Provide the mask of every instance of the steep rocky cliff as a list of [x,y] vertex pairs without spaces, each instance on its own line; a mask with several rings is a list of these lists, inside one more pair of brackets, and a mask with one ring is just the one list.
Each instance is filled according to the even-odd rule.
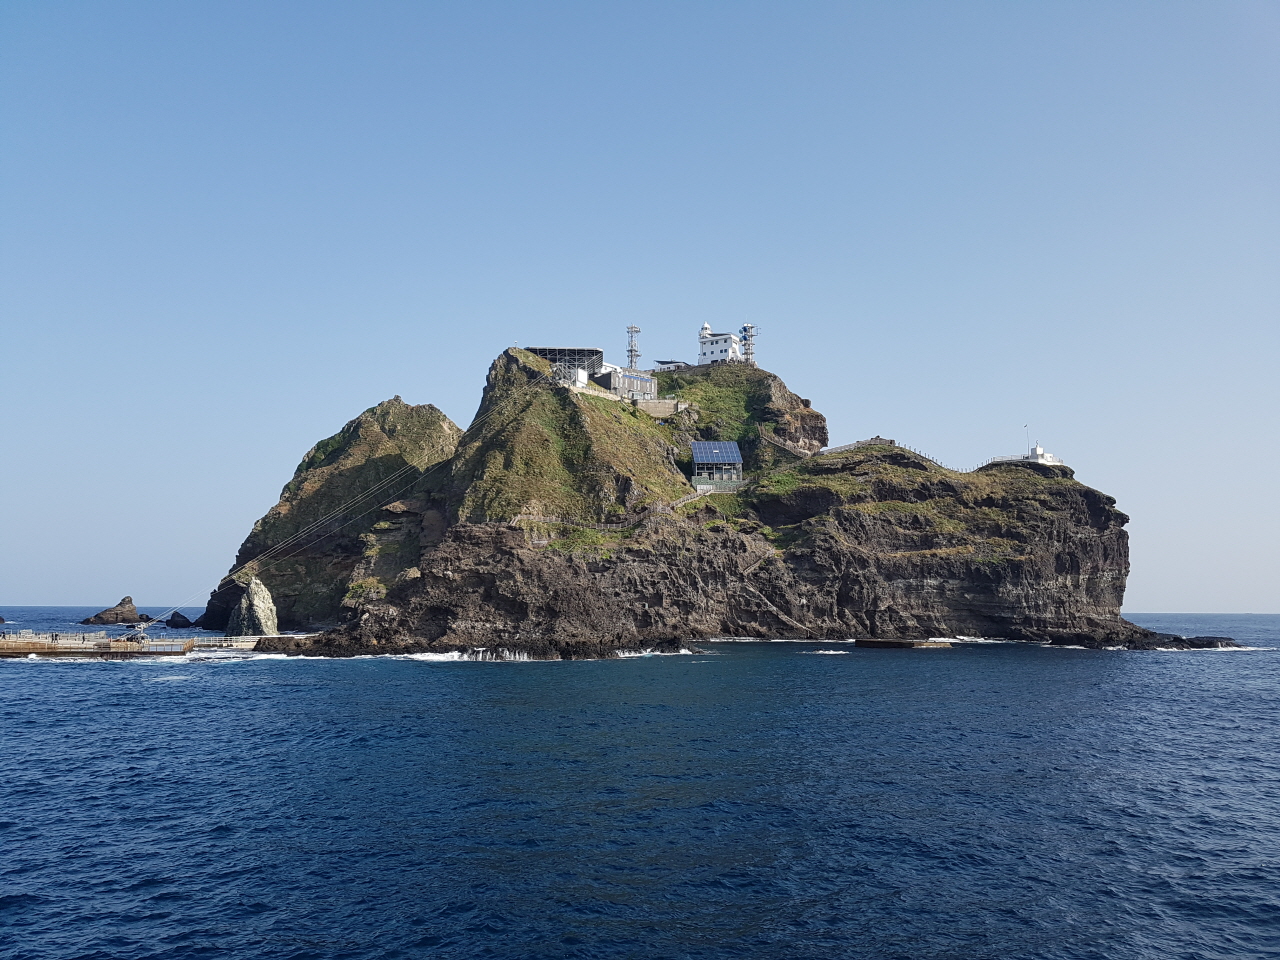
[[437,541],[446,527],[443,512],[419,509],[415,491],[442,483],[448,472],[437,468],[453,455],[461,430],[434,405],[409,406],[397,396],[369,409],[307,452],[274,507],[256,523],[241,547],[231,570],[240,572],[215,590],[198,625],[208,629],[224,630],[251,577],[260,577],[274,599],[281,630],[334,626],[364,600],[377,597],[381,589],[372,584],[392,580],[417,561],[421,545]]
[[[983,636],[1090,645],[1154,646],[1178,643],[1132,625],[1119,616],[1128,566],[1126,519],[1111,498],[1078,482],[1068,468],[1012,464],[959,474],[890,443],[811,457],[827,440],[825,418],[770,373],[742,365],[693,369],[662,378],[662,389],[694,404],[690,409],[660,421],[616,400],[553,384],[545,361],[513,348],[495,360],[476,419],[464,436],[442,429],[457,445],[416,482],[409,495],[385,506],[414,536],[401,538],[393,566],[357,566],[330,542],[311,553],[313,566],[293,572],[293,595],[306,596],[314,570],[328,571],[327,597],[343,596],[335,611],[343,626],[318,638],[263,641],[268,649],[339,654],[483,649],[494,655],[548,657],[607,656],[625,649],[676,648],[687,641],[716,636],[813,638]],[[744,448],[751,481],[737,493],[694,498],[687,478],[689,441],[697,438],[738,440]],[[309,626],[294,601],[295,626]]]

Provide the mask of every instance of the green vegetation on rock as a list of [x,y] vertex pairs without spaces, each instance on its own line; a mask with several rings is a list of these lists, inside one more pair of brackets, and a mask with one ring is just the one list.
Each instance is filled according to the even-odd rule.
[[[1096,499],[1099,512],[1111,512],[1115,502],[1078,482],[1068,468],[1053,468],[1043,472],[1016,465],[998,471],[954,472],[900,447],[873,446],[809,459],[765,475],[740,494],[744,502],[764,522],[779,531],[792,528],[794,540],[806,523],[829,515],[832,510],[851,511],[892,527],[903,540],[918,544],[921,551],[967,552],[989,561],[1019,555],[1041,533],[1045,517],[1071,503],[1073,495]],[[821,527],[809,522],[804,535],[816,533]]]
[[[814,453],[826,444],[828,437],[825,418],[787,388],[777,376],[762,369],[744,364],[722,364],[689,368],[657,374],[660,395],[673,395],[694,405],[692,414],[675,419],[682,431],[679,444],[687,451],[690,440],[730,440],[738,442],[743,452],[745,470],[759,472],[799,460],[804,453]],[[689,469],[686,451],[684,467]]]
[[[415,549],[403,549],[403,540],[390,549],[386,546],[403,521],[387,519],[380,506],[398,497],[430,496],[430,488],[443,486],[448,474],[437,467],[453,456],[461,430],[434,405],[410,405],[396,397],[368,409],[307,452],[274,507],[257,522],[237,554],[236,567],[269,553],[238,577],[243,584],[251,574],[260,577],[273,596],[283,629],[338,621],[350,578],[371,564],[388,577],[417,561],[416,536],[411,541]],[[211,600],[210,611],[226,616],[238,598],[238,588],[232,588],[221,609]]]
[[515,348],[507,350],[493,365],[476,419],[454,461],[452,509],[456,518],[472,521],[509,520],[524,514],[592,522],[621,518],[656,502],[673,500],[690,491],[687,481],[672,459],[673,431],[626,403],[557,386],[545,379],[551,370],[545,360]]

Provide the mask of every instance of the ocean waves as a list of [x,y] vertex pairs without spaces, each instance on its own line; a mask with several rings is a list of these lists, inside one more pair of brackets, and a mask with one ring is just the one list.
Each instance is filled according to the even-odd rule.
[[1280,736],[1274,715],[1280,684],[1273,657],[1177,657],[989,643],[932,652],[856,649],[843,643],[708,643],[714,654],[498,666],[415,655],[337,660],[254,655],[91,664],[11,663],[0,669],[0,919],[6,959],[261,957],[619,958],[662,957],[1043,958],[1254,957],[1280,953],[1280,902],[1273,871],[1280,858]]

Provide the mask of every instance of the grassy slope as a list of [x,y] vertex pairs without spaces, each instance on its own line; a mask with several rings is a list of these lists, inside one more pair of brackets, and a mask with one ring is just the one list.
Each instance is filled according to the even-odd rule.
[[712,440],[732,440],[742,443],[758,437],[772,395],[766,372],[743,364],[727,364],[705,368],[657,373],[660,395],[674,394],[680,398],[696,404],[699,410],[698,431],[702,438]]
[[[315,445],[305,456],[281,494],[280,502],[255,525],[254,533],[269,544],[287,537],[411,464],[420,471],[451,457],[461,430],[433,405],[410,406],[397,397],[374,406],[347,424],[341,431]],[[407,492],[415,473],[405,473],[405,482],[388,487],[388,492]]]
[[838,506],[874,516],[899,530],[904,541],[916,543],[919,553],[950,552],[996,562],[1021,556],[1045,520],[1050,520],[1072,494],[1082,496],[1103,512],[1113,512],[1114,501],[1067,476],[1046,476],[1018,465],[966,474],[950,471],[901,448],[883,446],[819,457],[765,475],[740,497],[742,514],[749,510],[772,523],[772,534],[795,540],[804,521]]
[[615,517],[658,500],[672,500],[690,491],[684,477],[670,462],[668,452],[673,443],[672,430],[624,403],[569,391],[539,379],[551,371],[546,361],[514,347],[495,360],[477,418],[455,460],[453,504],[457,517],[475,521],[509,519],[521,513],[593,521]]
[[[825,420],[814,411],[800,409],[802,401],[788,390],[776,376],[762,369],[742,364],[726,364],[667,372],[657,374],[660,395],[675,395],[694,404],[697,411],[697,421],[681,440],[684,447],[692,439],[737,441],[742,449],[745,470],[751,473],[763,472],[800,459],[776,446],[759,440],[760,436],[775,435],[784,421],[808,418],[822,423],[821,436],[825,442]],[[691,466],[686,452],[682,464],[687,470]]]

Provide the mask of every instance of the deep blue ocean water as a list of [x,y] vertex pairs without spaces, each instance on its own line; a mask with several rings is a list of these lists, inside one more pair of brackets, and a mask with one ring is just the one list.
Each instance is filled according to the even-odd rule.
[[[756,957],[926,958],[1232,958],[1280,956],[1280,617],[1130,616],[1165,632],[1233,635],[1265,650],[1121,653],[984,642],[942,650],[860,650],[834,643],[700,643],[701,653],[600,662],[482,663],[399,658],[341,660],[222,657],[125,662],[0,661],[0,955],[11,958]],[[15,627],[47,627],[92,611],[0,609]]]

